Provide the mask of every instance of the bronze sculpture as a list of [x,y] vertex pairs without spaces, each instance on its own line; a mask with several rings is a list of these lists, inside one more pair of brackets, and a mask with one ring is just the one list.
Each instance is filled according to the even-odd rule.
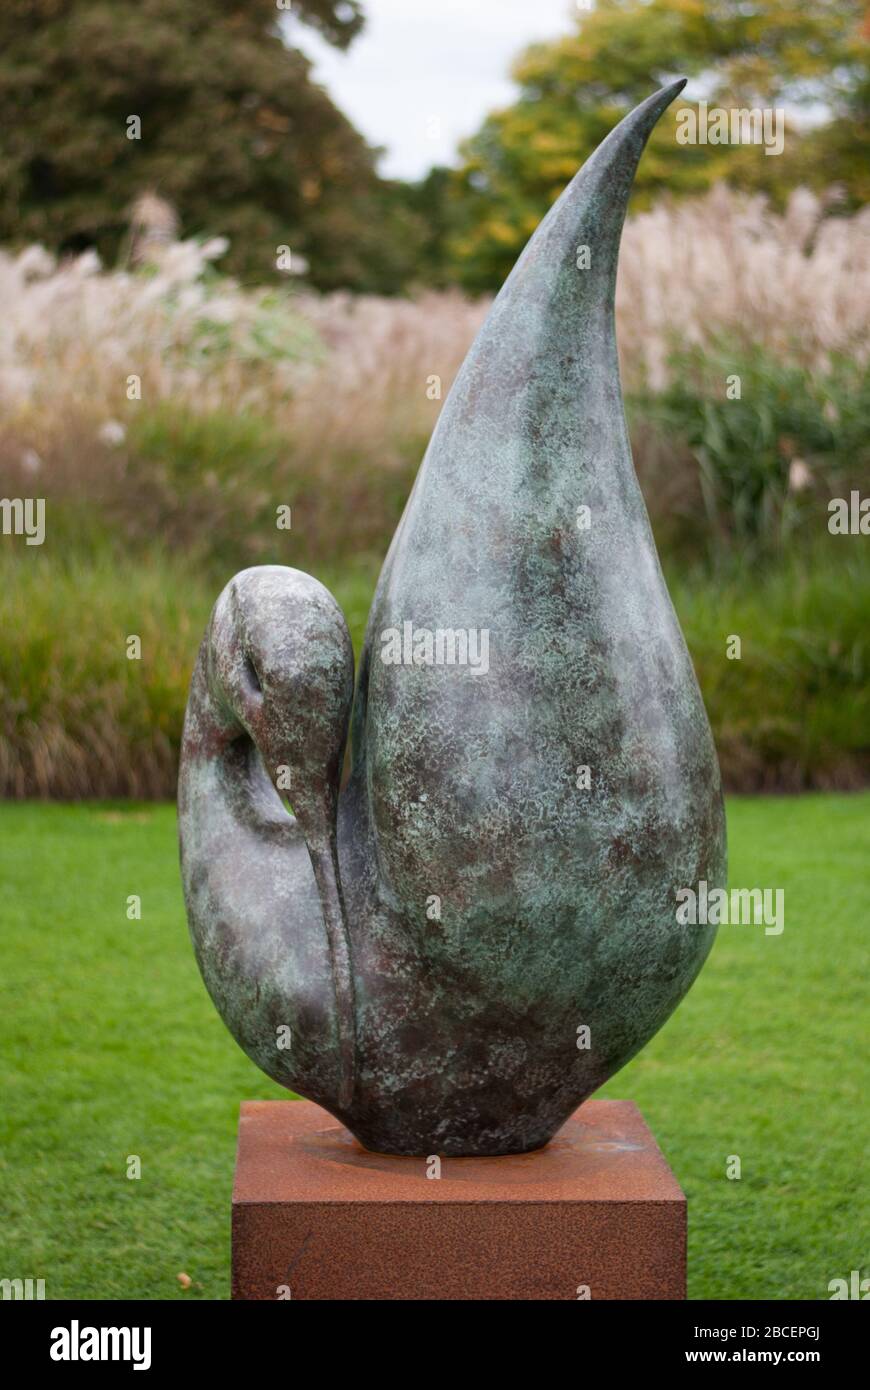
[[[201,971],[220,1014],[241,1046],[270,1076],[333,1112],[367,1148],[403,1154],[503,1154],[540,1148],[579,1104],[645,1044],[679,1003],[705,959],[716,929],[680,926],[675,917],[675,891],[684,884],[725,881],[725,832],[717,759],[695,676],[663,579],[631,459],[620,390],[612,307],[619,239],[635,169],[652,126],[683,85],[678,82],[647,99],[607,137],[541,223],[492,308],[447,400],[384,566],[372,606],[354,698],[352,651],[342,613],[322,584],[295,570],[266,566],[236,575],[218,599],[193,678],[183,743],[179,798],[183,877],[191,932]],[[346,787],[338,787],[351,710],[353,769]],[[293,806],[289,814],[273,784],[277,777]]]

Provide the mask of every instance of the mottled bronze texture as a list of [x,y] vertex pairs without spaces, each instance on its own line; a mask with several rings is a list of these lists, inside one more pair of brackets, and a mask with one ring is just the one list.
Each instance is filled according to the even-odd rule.
[[232,1294],[235,1299],[594,1299],[684,1299],[686,1208],[684,1196],[636,1107],[630,1101],[587,1101],[541,1153],[493,1158],[445,1158],[438,1178],[427,1159],[369,1153],[321,1109],[307,1102],[247,1102],[242,1105],[232,1211]]
[[[196,957],[216,1007],[240,1045],[271,1077],[329,1109],[370,1149],[401,1154],[507,1154],[541,1148],[581,1103],[652,1037],[686,993],[708,953],[715,929],[676,922],[678,888],[725,883],[725,830],[717,759],[694,672],[665,586],[631,458],[620,392],[613,308],[619,238],[635,169],[652,126],[682,83],[647,99],[609,135],[544,219],[505,285],[450,392],[384,566],[373,604],[354,698],[352,651],[342,613],[323,585],[291,568],[265,567],[237,574],[218,599],[194,674],[185,728],[179,794],[183,879]],[[340,796],[338,779],[353,704],[353,770]],[[292,817],[272,784],[286,789]]]

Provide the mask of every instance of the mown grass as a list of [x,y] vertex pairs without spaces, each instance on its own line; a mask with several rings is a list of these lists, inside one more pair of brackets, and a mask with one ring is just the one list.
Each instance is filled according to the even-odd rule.
[[[241,1099],[286,1097],[250,1064],[225,1031],[200,982],[187,936],[176,862],[174,811],[164,804],[69,805],[0,804],[0,884],[5,985],[0,1134],[0,1275],[45,1278],[47,1298],[225,1298],[229,1287],[229,1210],[238,1108]],[[663,1031],[602,1093],[637,1101],[690,1199],[689,1290],[691,1298],[828,1298],[828,1282],[862,1266],[860,1231],[866,1228],[864,1001],[865,926],[870,903],[866,867],[870,838],[870,794],[729,801],[731,884],[785,889],[785,931],[769,937],[759,927],[724,927],[698,982]],[[725,1163],[732,1154],[741,1159],[742,1179],[728,1180]],[[141,896],[141,921],[125,916],[130,894]],[[141,1158],[141,1180],[126,1178],[129,1155]],[[190,1275],[191,1288],[182,1289],[177,1274]]]

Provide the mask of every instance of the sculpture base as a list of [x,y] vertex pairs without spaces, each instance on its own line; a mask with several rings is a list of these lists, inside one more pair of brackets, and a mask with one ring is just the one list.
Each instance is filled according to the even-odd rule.
[[238,1153],[232,1204],[232,1295],[234,1299],[380,1300],[685,1299],[686,1199],[634,1103],[626,1101],[586,1101],[545,1149],[527,1155],[443,1159],[438,1178],[436,1161],[369,1153],[331,1115],[310,1102],[243,1102],[241,1109]]

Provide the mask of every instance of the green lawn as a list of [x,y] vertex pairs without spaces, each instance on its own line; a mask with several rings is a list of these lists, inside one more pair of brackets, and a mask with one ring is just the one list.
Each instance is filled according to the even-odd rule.
[[[239,1101],[286,1095],[261,1075],[232,1042],[204,992],[188,942],[176,862],[174,809],[163,805],[48,805],[0,803],[0,888],[4,1000],[2,1020],[2,1172],[0,1176],[0,1277],[45,1278],[47,1298],[226,1298],[229,1286],[229,1206]],[[724,927],[700,980],[666,1028],[603,1093],[637,1100],[690,1199],[690,1297],[828,1298],[827,1282],[862,1267],[861,1231],[866,1229],[864,1092],[865,996],[870,794],[730,801],[731,884],[785,889],[785,931],[768,937],[760,927]],[[126,919],[130,894],[142,896],[142,921]],[[742,1180],[725,1178],[727,1156],[740,1155]],[[141,1157],[141,1181],[126,1178],[128,1154]],[[185,1292],[175,1277],[183,1270],[194,1283]]]

